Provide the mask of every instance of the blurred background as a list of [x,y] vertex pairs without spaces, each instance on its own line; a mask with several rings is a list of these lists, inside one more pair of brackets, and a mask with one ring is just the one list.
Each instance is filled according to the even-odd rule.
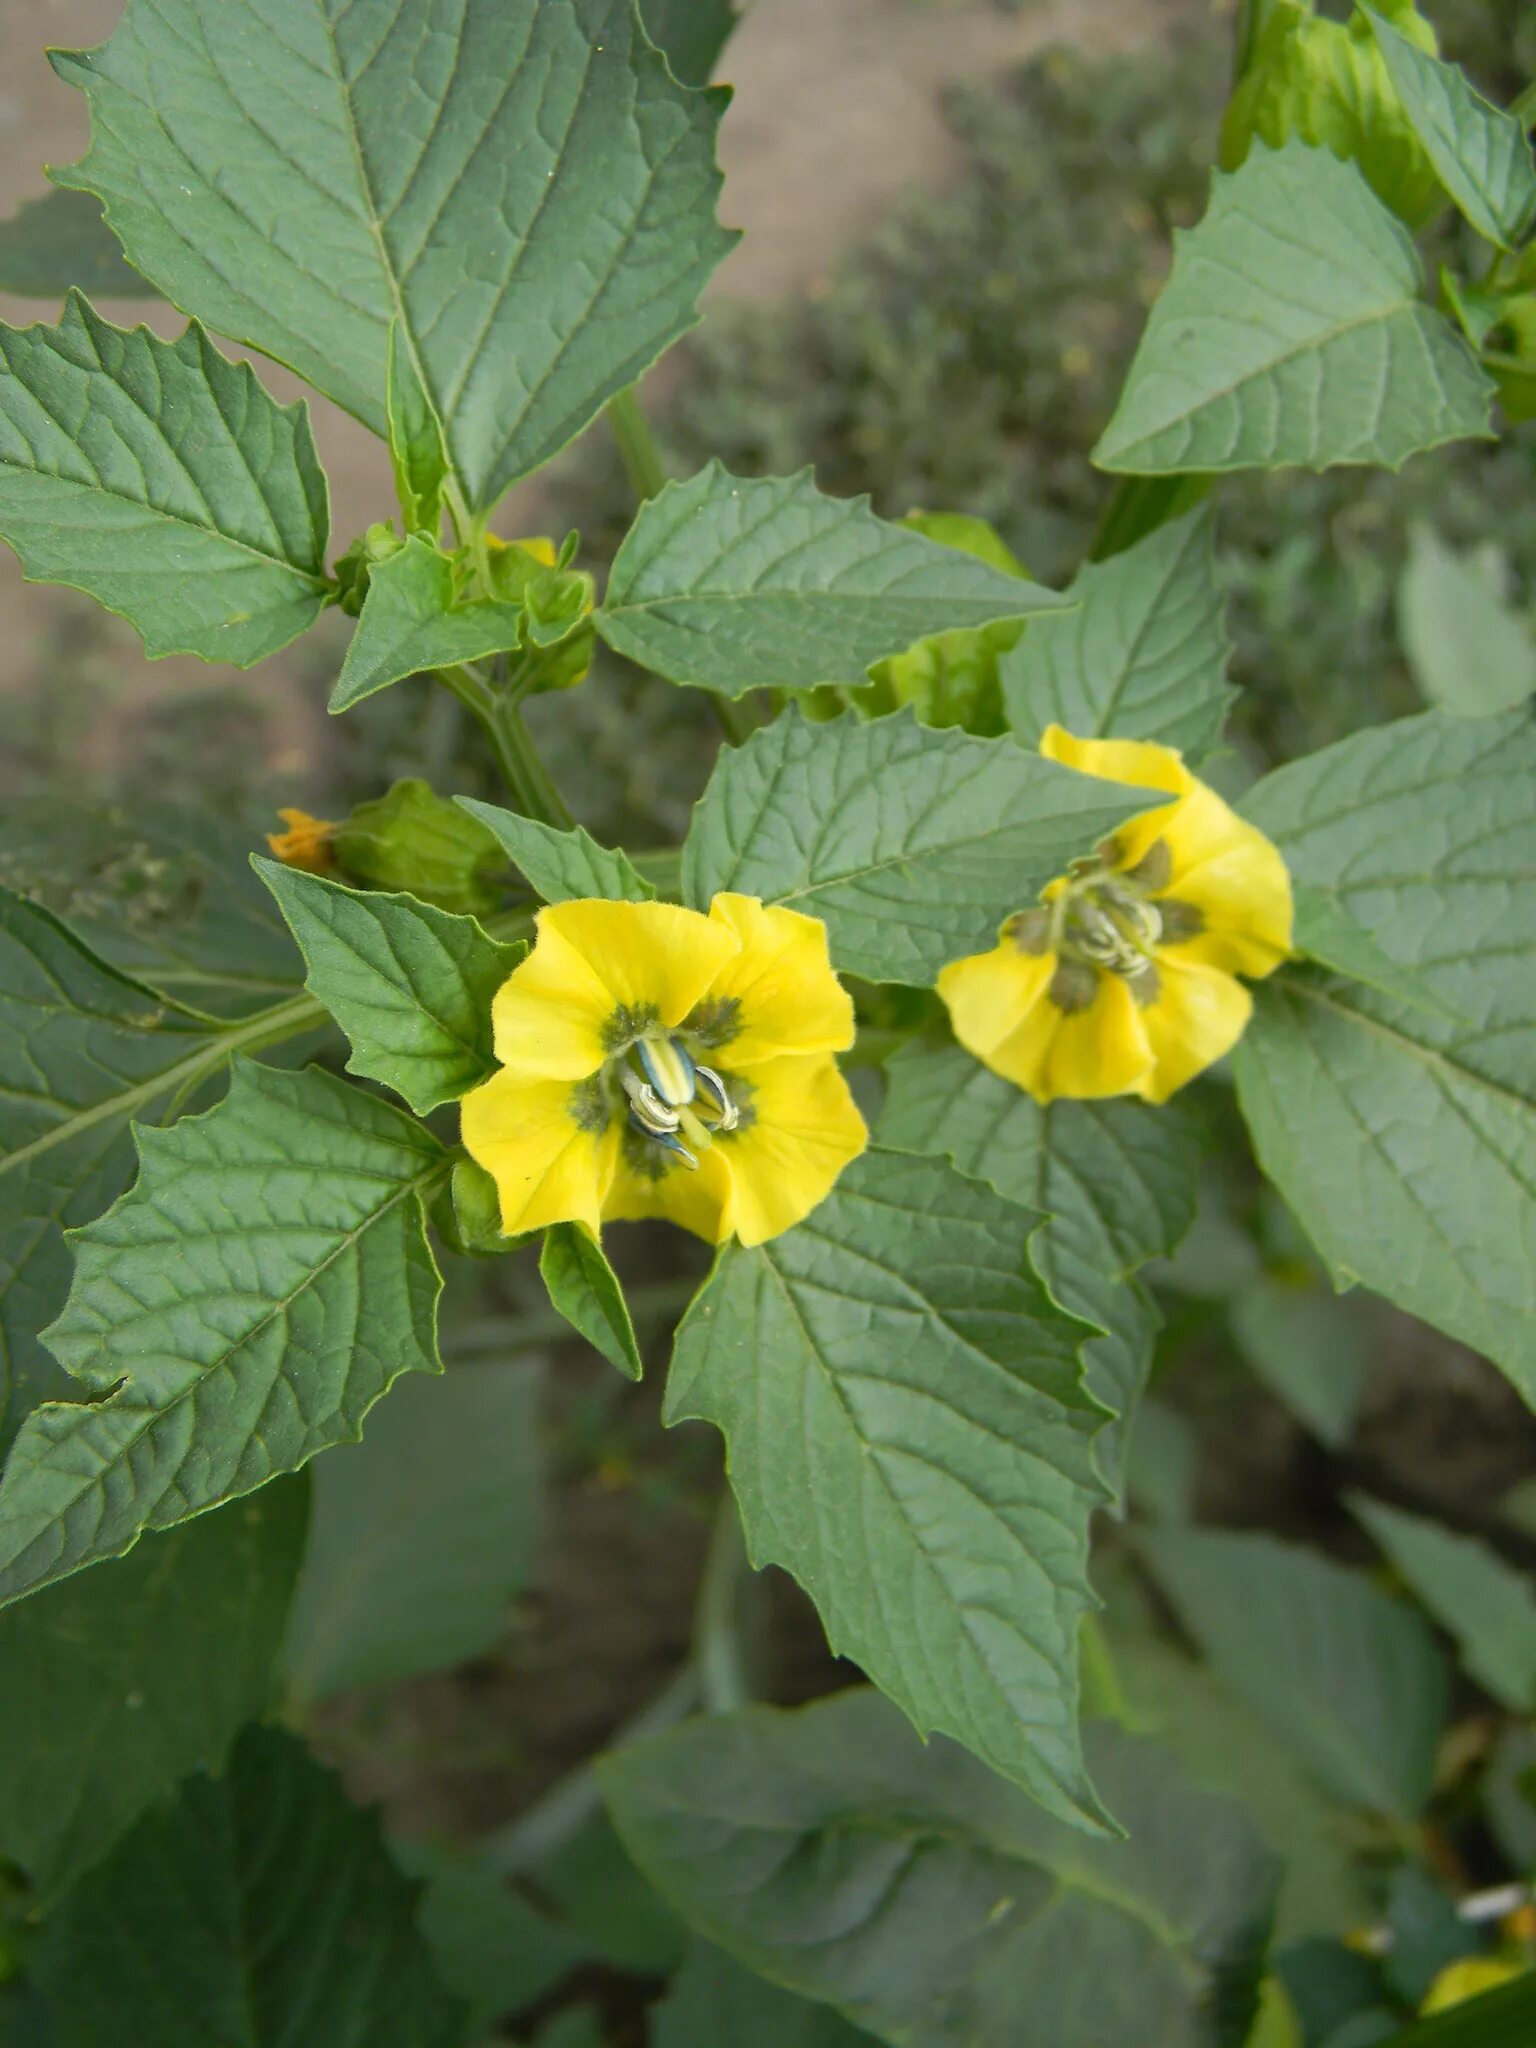
[[[1070,579],[1109,493],[1088,462],[1180,227],[1202,212],[1230,60],[1230,19],[1197,0],[756,0],[727,52],[724,219],[747,230],[708,298],[703,326],[649,378],[641,396],[679,473],[718,453],[737,472],[787,472],[810,462],[830,492],[871,491],[877,511],[960,510],[989,518],[1041,581]],[[405,1834],[456,1836],[505,1823],[657,1691],[684,1656],[719,1464],[711,1432],[659,1432],[654,1385],[637,1390],[539,1320],[537,1279],[506,1260],[507,1273],[450,1307],[464,1356],[495,1354],[518,1317],[530,1398],[502,1422],[529,1451],[520,1528],[497,1527],[519,1582],[509,1632],[468,1666],[400,1688],[362,1687],[307,1712],[358,1792],[383,1796]],[[1220,1084],[1204,1090],[1220,1138],[1199,1222],[1179,1259],[1153,1275],[1167,1323],[1134,1473],[1137,1508],[1268,1528],[1361,1560],[1371,1553],[1338,1501],[1349,1484],[1422,1508],[1536,1566],[1536,1426],[1505,1380],[1474,1355],[1369,1299],[1335,1297],[1278,1198],[1262,1189]],[[1509,648],[1536,664],[1536,434],[1419,458],[1403,472],[1228,479],[1218,501],[1241,694],[1228,780],[1432,702],[1467,580],[1501,596]],[[331,722],[322,709],[347,627],[335,614],[301,645],[245,675],[179,660],[148,664],[130,630],[70,592],[28,587],[0,552],[0,800],[214,805],[258,836],[279,802],[334,817],[408,772],[451,792],[488,788],[456,706],[406,684]],[[704,696],[641,677],[604,652],[584,686],[532,701],[529,720],[576,812],[594,831],[641,847],[676,840],[720,742]],[[74,161],[86,144],[83,101],[52,77],[42,46],[101,41],[120,12],[117,0],[0,0],[0,213],[45,190],[44,165]],[[583,563],[602,573],[634,502],[603,421],[497,515],[507,536],[581,529]],[[1536,11],[1524,0],[1433,0],[1444,48],[1501,100],[1536,73]],[[392,505],[384,448],[322,400],[311,400],[334,494],[335,552]],[[766,1599],[763,1691],[792,1700],[836,1682],[810,1615],[782,1583]],[[704,1263],[635,1235],[623,1255],[659,1368],[666,1324]],[[576,1838],[561,1903],[576,1915],[614,1884],[609,1851]],[[634,1899],[615,1965],[660,1970],[670,1934]],[[110,317],[176,331],[165,306],[108,302]],[[5,320],[53,319],[53,306],[0,297]],[[260,374],[286,400],[299,386],[265,364]]]

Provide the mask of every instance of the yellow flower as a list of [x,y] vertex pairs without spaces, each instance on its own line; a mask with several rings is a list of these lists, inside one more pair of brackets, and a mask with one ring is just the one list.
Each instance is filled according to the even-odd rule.
[[336,824],[318,819],[298,808],[280,808],[277,814],[288,828],[285,832],[266,835],[267,843],[273,855],[287,865],[310,873],[323,875],[334,870],[337,864],[333,843]]
[[665,1216],[714,1243],[732,1236],[751,1246],[788,1229],[819,1203],[868,1136],[834,1056],[854,1040],[853,1005],[830,967],[825,927],[818,920],[740,895],[721,894],[706,915],[674,905],[583,899],[541,910],[535,947],[499,990],[493,1004],[494,1043],[501,1070],[462,1101],[462,1132],[467,1151],[496,1181],[507,1235],[571,1219],[596,1232],[603,1221]]
[[957,1038],[974,1056],[1042,1101],[1134,1094],[1159,1104],[1235,1045],[1251,1015],[1252,999],[1236,976],[1266,977],[1291,951],[1292,899],[1288,873],[1275,846],[1187,770],[1178,752],[1150,742],[1076,739],[1053,724],[1041,739],[1042,754],[1076,771],[1168,793],[1175,801],[1141,813],[1042,891],[1039,905],[1006,919],[996,949],[948,964],[937,981]]

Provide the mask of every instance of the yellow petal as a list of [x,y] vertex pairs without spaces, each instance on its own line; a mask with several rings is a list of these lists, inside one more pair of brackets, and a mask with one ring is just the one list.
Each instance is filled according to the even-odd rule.
[[545,908],[538,915],[535,947],[504,984],[493,1001],[494,1040],[497,1059],[523,1077],[578,1078],[594,1073],[629,1028],[651,1021],[670,1027],[681,1020],[738,947],[733,935],[701,914],[671,905],[582,899]]
[[993,952],[953,963],[941,972],[937,988],[949,1009],[957,1040],[993,1070],[1046,1103],[1059,1095],[1081,1098],[1117,1095],[1133,1088],[1152,1062],[1137,1008],[1121,976],[1098,974],[1088,1006],[1075,1012],[1063,1009],[1049,994],[1060,963],[1054,955],[1029,955],[1006,939]]
[[504,1070],[465,1096],[461,1104],[462,1139],[469,1154],[496,1180],[501,1206],[502,1226],[508,1236],[565,1220],[578,1221],[594,1232],[599,1228],[604,1200],[613,1179],[619,1130],[615,1119],[594,1120],[580,1089],[561,1079],[523,1082]]
[[[1123,976],[1100,973],[1093,998],[1086,1008],[1076,1011],[1060,1011],[1047,995],[1024,1030],[999,1048],[999,1058],[1023,1066],[1035,1061],[1034,1078],[1021,1083],[1043,1103],[1057,1098],[1096,1099],[1133,1091],[1151,1066],[1152,1056],[1140,1011]],[[1055,1020],[1048,1037],[1043,1027],[1047,1019]]]
[[949,963],[938,975],[937,991],[949,1010],[953,1030],[960,1044],[990,1066],[995,1050],[1019,1028],[1036,1004],[1041,1001],[1059,962],[1053,954],[1034,955],[1023,952],[1012,940],[1005,938],[996,948]]
[[1197,784],[1177,750],[1148,741],[1101,739],[1078,739],[1054,723],[1042,734],[1039,751],[1047,758],[1069,768],[1098,777],[1182,796]]
[[743,1098],[743,1127],[717,1138],[711,1150],[722,1158],[729,1172],[732,1199],[721,1221],[721,1234],[735,1234],[745,1246],[757,1245],[799,1223],[827,1196],[843,1169],[865,1149],[869,1135],[844,1077],[830,1054],[785,1057],[755,1065],[743,1082],[732,1076],[732,1091]]
[[335,870],[337,863],[333,842],[336,825],[297,808],[280,808],[277,813],[288,828],[283,833],[266,834],[266,842],[272,854],[286,865],[312,874],[325,875]]
[[1135,1091],[1154,1103],[1164,1102],[1190,1079],[1232,1049],[1240,1037],[1252,1014],[1252,999],[1247,989],[1228,972],[1180,957],[1189,950],[1185,948],[1177,955],[1160,948],[1156,956],[1158,987],[1156,999],[1141,1009],[1141,1020],[1155,1063]]
[[727,1215],[732,1193],[729,1170],[716,1144],[702,1152],[697,1169],[690,1169],[680,1161],[652,1153],[658,1171],[653,1174],[638,1163],[629,1142],[620,1141],[617,1171],[604,1207],[605,1217],[615,1222],[657,1218],[670,1221],[713,1244],[729,1234]]
[[[719,1047],[722,1061],[733,1069],[785,1054],[840,1051],[852,1045],[855,1033],[853,1001],[838,981],[830,963],[826,928],[821,920],[732,892],[715,896],[708,915],[735,937],[741,949],[714,978],[698,1016],[710,1045]],[[712,1016],[718,1020],[714,1037],[707,1027]]]
[[1232,812],[1204,788],[1198,794],[1226,814],[1223,822],[1210,817],[1203,801],[1193,830],[1186,828],[1186,815],[1193,807],[1188,801],[1171,821],[1168,836],[1173,863],[1169,882],[1158,894],[1200,913],[1201,928],[1192,939],[1169,939],[1180,958],[1259,978],[1270,974],[1291,953],[1294,904],[1289,874],[1277,848],[1256,828]]

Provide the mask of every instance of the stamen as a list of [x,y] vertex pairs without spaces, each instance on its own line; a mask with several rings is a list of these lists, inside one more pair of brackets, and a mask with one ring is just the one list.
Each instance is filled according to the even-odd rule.
[[695,1093],[695,1068],[689,1053],[676,1037],[663,1038],[646,1036],[637,1041],[634,1050],[656,1095],[671,1108],[681,1108],[692,1101]]
[[739,1113],[721,1077],[713,1069],[700,1065],[695,1068],[698,1091],[704,1098],[706,1105],[714,1111],[719,1132],[730,1132],[738,1127]]
[[630,1121],[637,1128],[651,1135],[660,1137],[678,1131],[681,1121],[678,1111],[660,1100],[652,1087],[628,1070],[621,1074],[622,1084],[630,1103]]

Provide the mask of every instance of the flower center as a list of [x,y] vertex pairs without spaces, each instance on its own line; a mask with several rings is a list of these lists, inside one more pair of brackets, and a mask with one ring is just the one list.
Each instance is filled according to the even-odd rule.
[[1122,879],[1097,870],[1071,881],[1055,905],[1057,949],[1065,956],[1126,977],[1135,977],[1145,970],[1164,931],[1159,909]]
[[698,1168],[698,1154],[712,1143],[715,1135],[736,1129],[740,1115],[720,1074],[696,1061],[679,1035],[649,1032],[635,1039],[617,1063],[617,1076],[628,1102],[628,1120],[632,1129],[666,1149],[690,1169]]

